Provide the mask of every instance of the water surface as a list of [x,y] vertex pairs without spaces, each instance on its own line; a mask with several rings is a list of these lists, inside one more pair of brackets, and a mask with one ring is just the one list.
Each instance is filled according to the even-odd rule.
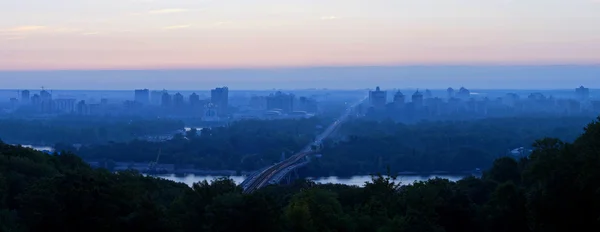
[[[355,176],[347,178],[334,177],[318,178],[309,178],[317,183],[326,184],[340,184],[357,186],[362,187],[367,182],[371,181],[371,176]],[[434,178],[439,178],[448,179],[452,181],[457,181],[465,177],[464,175],[402,175],[397,177],[396,183],[399,183],[403,185],[411,184],[417,181],[425,181]],[[158,177],[186,184],[190,186],[194,183],[206,180],[210,182],[210,181],[224,176],[191,175],[183,176],[178,176],[171,174],[173,175],[158,175]],[[246,176],[231,176],[229,177],[235,181],[235,183],[239,184],[243,182]]]

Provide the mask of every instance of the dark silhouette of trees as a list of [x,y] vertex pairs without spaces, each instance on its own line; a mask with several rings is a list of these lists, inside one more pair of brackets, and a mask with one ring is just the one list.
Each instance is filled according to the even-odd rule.
[[243,194],[241,188],[228,178],[205,181],[189,186],[128,171],[114,173],[106,170],[89,168],[77,155],[69,153],[49,155],[29,149],[0,143],[0,230],[15,232],[38,231],[301,231],[365,231],[369,232],[392,231],[408,231],[457,232],[462,231],[509,232],[599,231],[600,224],[600,122],[596,121],[588,126],[583,134],[572,143],[554,139],[543,139],[536,142],[532,154],[517,161],[510,158],[498,158],[481,178],[471,177],[455,182],[443,179],[433,179],[421,182],[398,184],[393,175],[374,175],[372,180],[361,187],[327,184],[323,185],[301,180],[289,186],[270,186],[252,194]]

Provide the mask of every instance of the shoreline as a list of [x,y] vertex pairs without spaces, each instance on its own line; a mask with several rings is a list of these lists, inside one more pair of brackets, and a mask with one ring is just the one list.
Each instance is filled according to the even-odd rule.
[[[140,172],[143,174],[153,176],[173,176],[177,177],[198,176],[212,176],[219,177],[223,176],[228,177],[247,177],[255,172],[251,172],[245,171],[240,174],[235,171],[227,170],[197,170],[193,172],[160,172],[162,173],[154,172]],[[444,176],[480,176],[483,174],[480,172],[446,172],[438,171],[436,172],[403,172],[395,173],[396,176],[435,176],[439,175]],[[319,175],[313,176],[305,176],[302,178],[307,178],[315,180],[324,179],[328,178],[335,177],[339,179],[350,179],[357,176],[373,176],[377,174],[362,174],[358,173],[353,175],[333,175],[323,176]]]

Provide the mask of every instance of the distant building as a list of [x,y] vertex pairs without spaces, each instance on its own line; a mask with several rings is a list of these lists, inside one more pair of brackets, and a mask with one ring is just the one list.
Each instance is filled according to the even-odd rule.
[[454,89],[450,87],[450,88],[447,89],[447,97],[448,99],[456,97],[455,96],[455,91]]
[[433,96],[432,92],[428,89],[426,89],[424,95],[425,98],[432,98]]
[[589,89],[582,86],[581,86],[575,90],[578,100],[583,101],[588,101],[590,96]]
[[75,109],[76,99],[56,99],[54,102],[55,111],[58,113],[67,113],[69,114],[75,112],[76,108]]
[[172,96],[166,91],[162,93],[161,101],[161,105],[164,107],[168,107],[172,106]]
[[507,105],[508,106],[514,107],[517,102],[520,98],[519,95],[518,95],[514,93],[508,93],[502,100],[503,104]]
[[423,99],[424,97],[422,93],[417,90],[412,96],[412,102],[415,108],[418,109],[422,108],[423,106]]
[[545,100],[546,98],[542,93],[536,92],[535,93],[531,93],[528,97],[529,100]]
[[40,101],[41,99],[40,105],[42,113],[50,113],[52,112],[54,107],[54,103],[52,100],[52,94],[49,92],[45,90],[42,90],[40,93]]
[[461,87],[456,96],[459,98],[464,99],[462,100],[469,99],[471,97],[471,93],[470,90],[467,89],[463,87]]
[[162,104],[162,100],[163,94],[165,91],[152,91],[150,94],[150,98],[151,104],[156,105],[160,105]]
[[386,91],[382,91],[381,92],[380,87],[376,87],[376,90],[374,91],[370,91],[369,94],[369,103],[370,103],[372,107],[380,109],[384,108],[387,102],[387,93]]
[[308,112],[312,113],[316,113],[318,110],[318,104],[316,100],[311,98],[305,97],[300,97],[299,99],[298,106],[296,110]]
[[31,98],[31,103],[34,105],[40,105],[41,103],[41,99],[40,95],[36,94],[34,94]]
[[83,100],[82,100],[77,103],[76,110],[77,114],[82,115],[88,115],[89,113],[89,109],[85,101]]
[[42,102],[47,102],[52,101],[52,94],[49,92],[45,90],[42,90],[40,93],[40,97]]
[[397,91],[394,96],[393,102],[395,106],[395,107],[400,108],[404,107],[406,101],[405,96],[401,91]]
[[229,105],[228,106],[229,100],[229,91],[228,87],[221,87],[223,88],[218,88],[211,90],[211,102],[217,109],[218,113],[222,116],[227,114]]
[[218,115],[217,108],[214,104],[210,103],[206,104],[204,109],[202,121],[218,121],[219,119]]
[[30,91],[28,90],[25,90],[21,91],[21,103],[24,104],[29,104],[30,102]]
[[141,89],[139,90],[135,90],[134,101],[138,103],[140,103],[146,105],[150,103],[150,91],[147,89]]
[[280,110],[285,113],[290,113],[294,111],[294,109],[295,95],[291,94],[286,94],[279,91],[274,94],[269,95],[266,100],[267,100],[267,109],[270,110]]
[[189,102],[192,107],[196,107],[200,106],[201,101],[200,100],[200,96],[195,93],[192,93],[189,97]]
[[185,103],[184,100],[184,96],[180,93],[176,93],[173,98],[173,105],[177,108],[183,108]]

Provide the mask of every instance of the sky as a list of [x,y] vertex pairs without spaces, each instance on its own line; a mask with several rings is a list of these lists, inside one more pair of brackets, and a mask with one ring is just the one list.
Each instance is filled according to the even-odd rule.
[[[407,73],[407,69],[397,70],[384,67],[426,65],[600,65],[600,0],[50,0],[0,0],[0,87],[5,88],[21,88],[42,85],[58,88],[126,88],[143,85],[160,85],[175,88],[204,85],[284,86],[317,87],[325,76],[327,87],[349,87],[372,83],[372,77],[389,84],[425,85],[472,81],[483,87],[505,82],[478,76],[487,68],[443,73],[439,71]],[[144,72],[36,72],[58,70],[157,70],[200,69],[204,72],[186,73]],[[570,78],[569,86],[590,82],[599,73],[597,68],[589,69],[574,72],[582,76],[567,75],[560,71],[561,78]],[[355,69],[342,67],[376,67],[385,68],[361,69],[364,76],[354,83],[338,83],[352,77]],[[511,69],[492,74],[515,80],[523,78],[523,73]],[[532,79],[548,75],[548,71],[531,71]],[[538,85],[560,87],[566,80],[562,80]],[[335,69],[322,69],[317,73],[310,67],[339,67]],[[239,72],[250,67],[254,72]],[[519,86],[517,81],[505,86]],[[421,82],[408,82],[421,77]],[[209,70],[226,70],[216,73]],[[271,83],[261,85],[259,81]]]
[[364,65],[450,64],[581,64],[600,63],[600,0],[171,0],[0,0],[0,70],[143,69],[170,68],[218,68]]
[[591,88],[600,89],[600,66],[495,66],[384,66],[360,67],[356,66],[340,67],[263,68],[247,69],[161,70],[114,70],[92,71],[83,70],[57,71],[24,71],[0,72],[0,89],[24,89],[37,90],[43,87],[47,89],[119,90],[129,90],[143,88],[158,90],[206,90],[222,86],[227,86],[234,90],[306,89],[311,88],[346,89],[364,89],[379,86],[385,89],[416,89],[439,89],[467,87],[473,89],[573,89],[581,85]]

